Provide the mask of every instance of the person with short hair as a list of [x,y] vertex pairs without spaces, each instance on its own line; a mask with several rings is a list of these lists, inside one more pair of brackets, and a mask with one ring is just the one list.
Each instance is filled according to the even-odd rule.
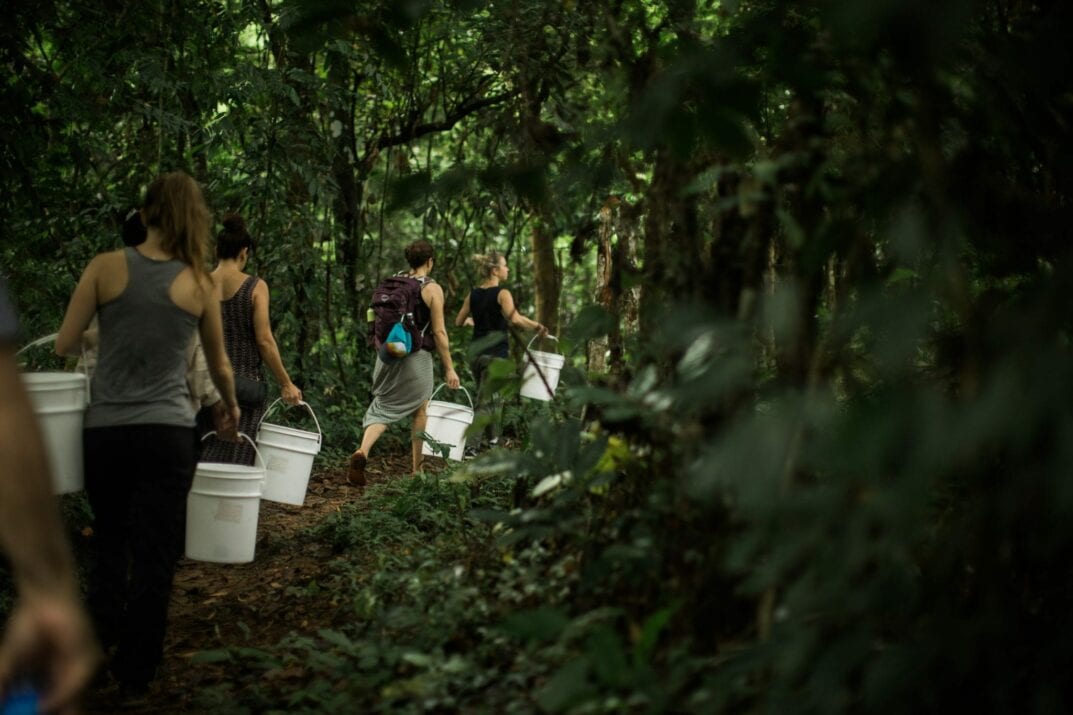
[[[235,375],[237,394],[242,410],[239,431],[256,440],[257,427],[265,413],[267,389],[261,364],[267,365],[278,383],[283,401],[289,405],[297,405],[303,398],[302,392],[292,381],[283,363],[271,326],[269,307],[270,295],[267,282],[244,271],[255,249],[255,242],[239,214],[229,214],[223,218],[223,227],[216,237],[217,268],[211,274],[221,293],[221,308],[225,347]],[[252,465],[255,461],[254,447],[244,440],[237,443],[209,437],[204,444],[203,461]]]
[[16,317],[0,280],[0,464],[0,546],[7,557],[15,583],[17,599],[5,626],[0,644],[0,703],[26,680],[29,686],[42,689],[39,706],[46,712],[61,711],[72,705],[90,680],[100,660],[100,652],[80,602],[73,561],[63,535],[59,515],[54,500],[46,454],[36,418],[18,372],[14,346],[17,330]]
[[406,247],[405,257],[410,267],[408,275],[422,284],[418,306],[414,320],[417,325],[428,327],[419,345],[406,357],[388,362],[378,353],[374,367],[372,389],[373,399],[365,414],[360,447],[349,458],[347,480],[351,485],[365,486],[365,467],[373,446],[390,424],[408,417],[413,417],[411,446],[413,474],[419,473],[423,460],[422,452],[423,442],[419,436],[425,429],[427,421],[427,406],[433,390],[433,349],[438,354],[443,365],[445,381],[449,389],[458,389],[460,382],[453,366],[444,315],[444,295],[441,287],[430,276],[435,260],[434,248],[427,240],[418,240]]
[[94,565],[89,578],[89,607],[106,653],[115,646],[109,667],[125,698],[146,694],[161,659],[174,571],[183,546],[187,500],[199,451],[186,377],[186,351],[195,330],[199,330],[212,378],[230,412],[230,424],[237,424],[240,416],[231,368],[224,347],[218,294],[205,264],[210,218],[199,184],[182,171],[157,177],[148,187],[141,213],[148,237],[140,245],[98,255],[88,264],[75,288],[56,339],[57,354],[78,355],[85,330],[96,313],[99,320],[100,350],[84,420],[83,453],[86,492],[94,515]]

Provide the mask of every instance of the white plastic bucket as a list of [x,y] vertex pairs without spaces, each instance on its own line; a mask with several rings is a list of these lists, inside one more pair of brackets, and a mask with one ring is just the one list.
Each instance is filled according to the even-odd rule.
[[[253,442],[247,435],[240,433],[240,437],[250,442],[261,464],[252,466],[210,462],[198,462],[187,503],[185,554],[188,559],[217,563],[250,563],[254,558],[260,501],[265,477],[264,461]],[[216,433],[210,431],[205,437]]]
[[[34,373],[21,373],[21,380],[27,391],[40,427],[52,477],[53,494],[65,494],[81,490],[84,484],[82,434],[84,413],[87,401],[88,388],[86,375],[80,373],[58,372],[38,372]],[[34,341],[25,346],[18,353],[56,338],[54,333]]]
[[[531,346],[538,336],[534,337],[527,346],[524,360],[523,383],[519,393],[523,396],[542,401],[552,401],[559,379],[560,372],[565,362],[565,357],[559,354],[532,350]],[[548,339],[559,341],[555,336],[548,335]],[[540,379],[543,373],[544,380]]]
[[266,471],[264,488],[261,498],[280,503],[299,506],[303,505],[315,455],[319,453],[322,443],[322,431],[315,414],[309,404],[303,401],[298,404],[307,408],[317,426],[317,433],[264,422],[265,418],[282,399],[277,398],[265,412],[257,431],[257,446],[264,460]]
[[[474,412],[472,399],[467,390],[461,387],[470,403],[468,407],[460,404],[430,399],[427,409],[427,421],[425,431],[438,442],[451,445],[448,459],[462,462],[466,439],[466,431],[473,422]],[[429,443],[425,442],[421,450],[424,455],[439,456],[438,452],[434,451]],[[433,399],[445,384],[441,384],[432,394]]]

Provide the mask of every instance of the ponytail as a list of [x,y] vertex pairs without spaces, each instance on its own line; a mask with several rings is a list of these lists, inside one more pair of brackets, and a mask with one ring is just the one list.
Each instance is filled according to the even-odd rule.
[[199,278],[208,276],[206,263],[207,247],[210,225],[210,214],[199,185],[193,178],[180,170],[159,176],[147,189],[143,210],[146,227],[158,228],[162,235],[162,249],[191,267]]
[[254,240],[247,230],[244,220],[238,214],[230,213],[223,218],[223,228],[217,236],[216,243],[216,255],[218,259],[236,259],[244,248],[253,253],[255,246]]
[[505,258],[500,252],[494,250],[484,254],[475,254],[471,258],[481,278],[484,279],[491,277],[492,273],[499,265],[501,260]]

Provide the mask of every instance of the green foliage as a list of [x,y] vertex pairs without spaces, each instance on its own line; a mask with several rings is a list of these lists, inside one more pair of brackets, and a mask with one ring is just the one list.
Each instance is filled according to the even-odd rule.
[[[294,636],[272,649],[215,653],[235,665],[235,685],[207,698],[210,711],[769,712],[1068,711],[1069,626],[1073,442],[1069,228],[1071,224],[1069,4],[1013,1],[799,3],[510,2],[313,3],[122,5],[140,34],[90,8],[65,3],[13,9],[0,49],[14,77],[2,86],[5,234],[0,253],[30,333],[51,333],[81,264],[114,241],[118,217],[155,170],[186,165],[204,182],[216,208],[243,210],[262,240],[257,267],[273,289],[273,316],[284,355],[326,425],[327,459],[350,450],[368,394],[371,352],[363,347],[365,297],[378,277],[401,266],[401,246],[420,235],[438,244],[437,274],[453,307],[476,278],[466,254],[496,246],[521,275],[533,241],[551,240],[568,364],[554,404],[518,400],[520,352],[489,369],[489,389],[505,398],[504,423],[518,450],[493,450],[454,472],[385,484],[311,532],[336,547],[335,579],[308,594],[333,599],[343,613],[335,629]],[[479,348],[454,331],[451,344],[459,366]],[[519,279],[511,289],[527,315],[538,297]]]
[[[341,609],[340,626],[311,636],[295,634],[266,653],[244,653],[239,648],[202,657],[237,659],[254,670],[240,692],[206,696],[206,703],[227,713],[276,707],[299,711],[350,712],[357,707],[381,712],[455,706],[494,681],[478,662],[492,654],[479,652],[474,646],[483,639],[503,640],[485,632],[492,601],[479,583],[494,576],[492,554],[484,553],[489,543],[489,527],[480,528],[468,517],[469,509],[494,507],[510,496],[505,484],[485,483],[479,491],[449,482],[438,475],[422,475],[370,487],[368,503],[343,510],[315,529],[312,537],[327,540],[344,554],[335,565],[336,576],[327,589]],[[272,673],[287,669],[301,668],[305,686],[285,694],[274,691]],[[265,672],[264,678],[256,678],[255,671]],[[318,592],[309,598],[325,598]]]
[[434,475],[419,474],[409,479],[370,486],[372,501],[378,508],[371,508],[364,505],[350,505],[317,526],[313,534],[331,543],[337,551],[401,543],[410,544],[416,543],[464,518],[469,498],[456,487]]

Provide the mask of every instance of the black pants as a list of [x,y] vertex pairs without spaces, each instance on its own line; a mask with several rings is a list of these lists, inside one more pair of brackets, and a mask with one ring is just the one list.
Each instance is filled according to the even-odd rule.
[[139,686],[150,682],[161,659],[169,601],[176,564],[184,547],[187,497],[196,467],[198,446],[193,429],[157,424],[84,429],[85,488],[94,514],[94,562],[89,581],[89,606],[103,647],[118,646],[111,664],[112,672],[121,683]]

